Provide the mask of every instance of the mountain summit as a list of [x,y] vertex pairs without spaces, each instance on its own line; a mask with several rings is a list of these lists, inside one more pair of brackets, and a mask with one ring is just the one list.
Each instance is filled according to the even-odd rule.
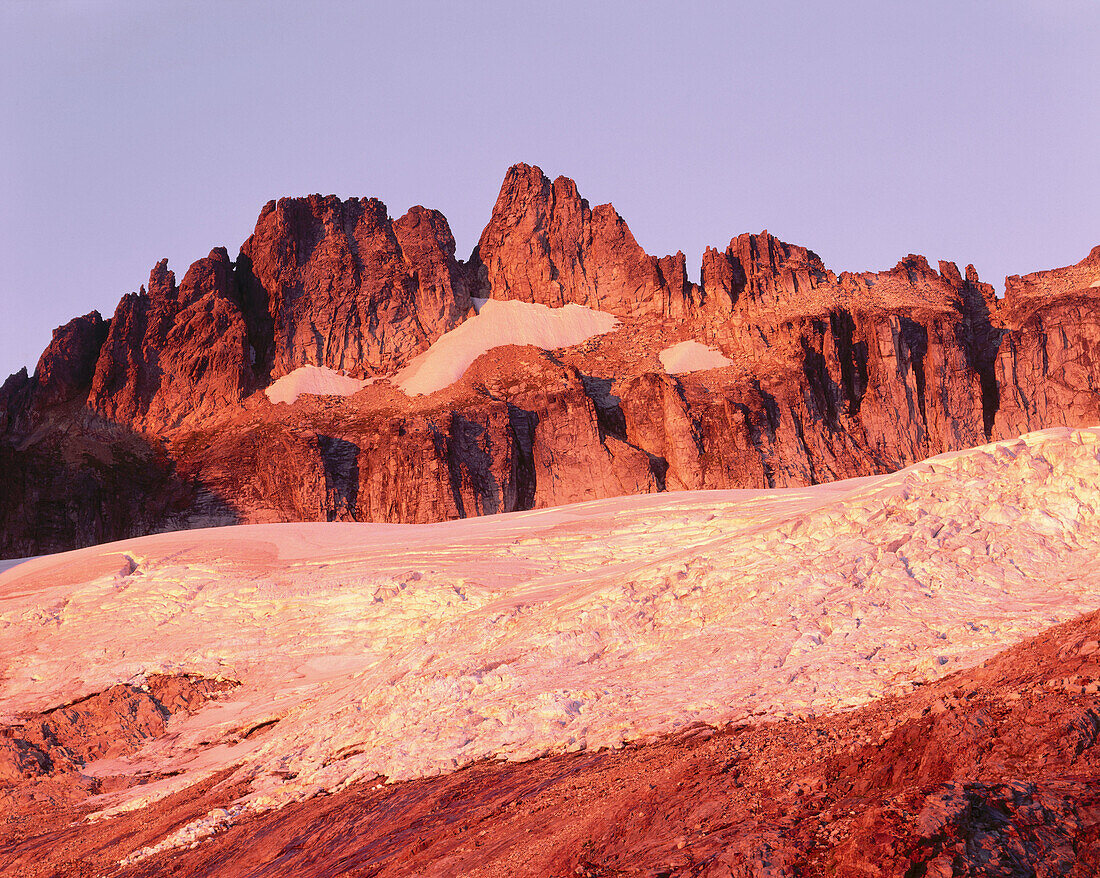
[[15,373],[0,387],[0,556],[17,557],[163,530],[229,523],[325,520],[428,522],[660,490],[805,485],[896,470],[926,457],[1041,428],[1100,424],[1100,247],[1076,265],[1007,279],[1003,301],[968,268],[908,255],[889,271],[835,274],[813,251],[764,233],[739,235],[704,254],[699,284],[689,283],[683,254],[655,257],[644,252],[612,205],[589,206],[572,180],[520,163],[509,170],[480,241],[468,261],[459,260],[445,216],[418,205],[394,221],[380,200],[316,195],[268,202],[235,259],[221,246],[190,267],[179,284],[164,260],[153,268],[147,286],[123,297],[110,320],[93,311],[58,328],[32,375]]

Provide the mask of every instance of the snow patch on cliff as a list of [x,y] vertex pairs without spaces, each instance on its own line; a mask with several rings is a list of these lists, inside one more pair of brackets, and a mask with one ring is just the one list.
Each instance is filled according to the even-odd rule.
[[715,349],[692,340],[688,340],[664,349],[658,357],[667,374],[676,375],[719,368],[730,365],[734,362]]
[[293,404],[301,394],[309,394],[327,396],[350,396],[368,384],[369,380],[357,379],[323,366],[306,365],[296,369],[273,382],[264,392],[271,402]]
[[409,396],[426,395],[444,388],[459,380],[471,364],[480,356],[494,348],[507,345],[533,345],[549,351],[578,344],[590,338],[610,331],[618,325],[617,318],[573,303],[557,309],[521,301],[482,300],[476,315],[442,336],[425,352],[414,359],[395,376],[394,383]]

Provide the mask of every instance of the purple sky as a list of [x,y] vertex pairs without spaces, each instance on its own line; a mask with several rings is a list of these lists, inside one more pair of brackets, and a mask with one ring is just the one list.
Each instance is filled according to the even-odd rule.
[[0,377],[36,361],[53,327],[94,308],[109,317],[121,296],[145,282],[154,263],[166,256],[180,280],[189,263],[222,244],[235,256],[267,199],[316,192],[380,197],[396,218],[416,202],[442,210],[450,221],[463,259],[477,242],[508,165],[522,160],[573,178],[592,205],[611,200],[650,254],[684,251],[696,278],[703,248],[762,228],[817,251],[835,271],[889,268],[908,252],[975,265],[986,280],[1076,262],[1100,241],[1100,3],[1095,0],[761,2],[434,2],[292,3],[3,0],[0,4],[0,235]]

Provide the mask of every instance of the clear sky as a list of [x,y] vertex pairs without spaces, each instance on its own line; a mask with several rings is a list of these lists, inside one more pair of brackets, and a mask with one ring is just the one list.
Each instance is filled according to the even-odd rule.
[[647,251],[656,255],[683,250],[696,277],[703,248],[761,228],[817,251],[834,270],[888,269],[909,251],[974,265],[999,287],[1004,276],[1077,262],[1100,240],[1100,0],[838,0],[834,2],[460,2],[196,2],[0,0],[0,377],[36,361],[53,327],[95,308],[109,317],[121,296],[144,283],[153,264],[166,256],[180,280],[189,263],[223,244],[234,258],[266,200],[314,192],[380,197],[395,218],[417,202],[445,212],[465,259],[481,233],[508,165],[522,160],[573,178],[591,204],[612,201]]

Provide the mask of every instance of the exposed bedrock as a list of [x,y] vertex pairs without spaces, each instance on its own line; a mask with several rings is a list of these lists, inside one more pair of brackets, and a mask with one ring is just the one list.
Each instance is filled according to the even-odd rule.
[[254,388],[246,329],[233,276],[233,265],[224,248],[218,248],[191,266],[179,287],[163,259],[151,272],[148,289],[124,297],[116,310],[98,358],[87,406],[110,420],[153,432],[176,427],[184,420],[205,417],[238,403]]
[[[184,510],[189,518],[198,507],[195,485],[179,481],[173,460],[162,447],[123,427],[89,418],[70,421],[63,426],[44,425],[18,444],[0,439],[0,553],[5,557],[24,557],[137,536],[177,525]],[[209,518],[210,523],[231,523],[236,521],[221,498],[208,497],[205,504],[222,512]]]
[[1002,309],[1004,332],[995,362],[995,381],[1001,397],[994,428],[998,437],[1049,426],[1100,423],[1100,246],[1081,262],[1069,267],[1008,278]]
[[182,675],[156,675],[111,687],[68,704],[57,706],[30,716],[18,724],[0,727],[0,790],[8,792],[21,781],[57,777],[69,795],[99,791],[100,784],[94,778],[77,773],[84,765],[98,759],[119,757],[134,753],[144,742],[166,734],[168,720],[175,714],[192,714],[206,703],[238,685],[235,681],[209,679],[186,674]]
[[273,379],[303,365],[323,365],[358,375],[392,367],[421,351],[467,316],[471,306],[464,268],[454,258],[454,239],[441,213],[416,206],[397,221],[390,220],[385,205],[376,199],[341,199],[314,195],[307,198],[284,198],[264,206],[252,236],[243,244],[237,266],[259,373]]
[[[888,271],[835,274],[813,252],[765,233],[736,235],[725,248],[705,251],[699,285],[688,282],[682,253],[658,259],[645,253],[611,204],[591,208],[571,181],[522,164],[509,169],[482,237],[468,263],[456,259],[454,238],[442,213],[417,206],[395,221],[378,199],[286,198],[267,204],[235,262],[222,247],[192,265],[179,285],[164,261],[153,269],[147,287],[124,297],[110,321],[93,312],[56,330],[33,375],[17,372],[0,387],[0,555],[31,553],[187,524],[300,519],[424,522],[655,490],[799,485],[893,470],[930,455],[1053,425],[1100,423],[1100,247],[1076,265],[1007,279],[1004,301],[972,269],[909,255]],[[473,316],[472,297],[507,299],[554,307],[574,303],[616,315],[619,329],[568,349],[498,348],[481,356],[458,382],[427,397],[408,398],[388,379],[438,339]],[[261,391],[272,381],[306,364],[376,380],[349,398],[304,396],[292,405],[271,405]],[[660,351],[687,338],[714,346],[732,365],[672,376],[659,363]]]
[[471,263],[479,296],[523,301],[553,306],[575,303],[621,316],[683,317],[689,307],[692,289],[687,280],[683,253],[658,259],[645,253],[611,203],[591,208],[572,180],[561,176],[551,183],[539,168],[519,163],[508,171],[488,224],[482,234]]
[[[236,521],[345,520],[417,523],[511,511],[658,490],[649,454],[601,430],[595,403],[585,391],[582,376],[535,348],[517,349],[529,381],[506,398],[487,393],[458,406],[401,413],[355,412],[313,406],[291,422],[263,420],[234,430],[197,430],[177,440],[171,448],[182,483],[198,485],[211,496],[229,498],[227,506]],[[211,519],[201,510],[184,524],[198,525]],[[474,369],[492,373],[491,363],[479,363]]]

